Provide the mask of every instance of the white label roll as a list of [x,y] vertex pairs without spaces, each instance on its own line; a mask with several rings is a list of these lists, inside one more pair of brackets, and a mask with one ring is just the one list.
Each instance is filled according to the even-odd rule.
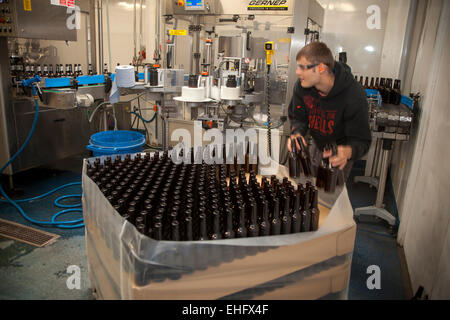
[[196,88],[192,88],[185,86],[183,87],[182,88],[182,98],[193,102],[199,102],[205,100],[205,89],[204,87]]
[[222,86],[221,89],[221,99],[226,100],[239,100],[240,98],[240,87],[234,88],[230,88]]
[[117,86],[118,87],[129,88],[135,86],[135,74],[134,67],[129,65],[121,65],[116,67],[115,72],[116,72],[115,79]]

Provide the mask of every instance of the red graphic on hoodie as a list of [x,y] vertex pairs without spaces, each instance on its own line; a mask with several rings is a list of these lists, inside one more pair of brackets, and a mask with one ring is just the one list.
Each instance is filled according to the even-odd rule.
[[318,100],[311,96],[305,96],[303,99],[306,107],[309,109],[309,127],[313,130],[320,132],[323,135],[331,135],[334,133],[334,129],[335,121],[337,110],[323,110],[319,105]]
[[303,99],[305,104],[307,108],[311,110],[311,108],[312,110],[315,104],[316,104],[316,100],[311,96],[305,96]]

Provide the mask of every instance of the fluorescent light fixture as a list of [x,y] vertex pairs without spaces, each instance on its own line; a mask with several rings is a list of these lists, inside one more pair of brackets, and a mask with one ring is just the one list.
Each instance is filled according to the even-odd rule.
[[[125,9],[132,10],[134,9],[134,4],[126,2],[121,1],[121,2],[118,3],[118,5],[125,8]],[[136,9],[139,9],[140,8],[140,4],[138,2],[136,5]],[[146,7],[146,5],[143,5],[144,10]]]
[[338,11],[349,12],[354,12],[356,11],[355,7],[352,3],[348,3],[344,2],[345,3],[341,3],[337,4],[337,9]]
[[372,46],[366,46],[364,49],[369,52],[375,52],[375,48]]
[[345,12],[355,12],[356,10],[354,4],[346,2],[341,3],[337,2],[333,2],[335,3],[329,3],[328,6],[324,5],[324,8],[329,10],[333,10]]

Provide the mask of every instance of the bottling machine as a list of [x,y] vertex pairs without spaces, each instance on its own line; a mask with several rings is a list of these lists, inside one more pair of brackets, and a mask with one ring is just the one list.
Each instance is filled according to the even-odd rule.
[[[14,173],[45,164],[83,152],[92,134],[99,130],[99,125],[89,121],[88,115],[94,107],[108,98],[107,90],[108,80],[104,75],[93,75],[97,69],[95,48],[96,34],[94,29],[96,12],[94,2],[83,0],[75,1],[83,17],[80,22],[80,32],[69,24],[74,16],[74,9],[66,6],[54,5],[49,1],[0,1],[0,132],[0,163],[6,163],[24,143],[32,124],[34,115],[34,102],[28,89],[23,87],[21,81],[37,74],[43,79],[39,85],[42,91],[38,123],[29,144],[17,159],[3,172],[11,177]],[[123,128],[129,128],[130,115],[117,107],[115,118]],[[102,121],[103,128],[107,128],[111,112],[104,113]],[[88,66],[94,66],[92,72],[88,73]],[[64,69],[70,66],[71,70]]]
[[[264,131],[270,154],[272,141],[272,130],[278,129],[280,134],[274,144],[274,148],[284,149],[284,140],[289,134],[287,123],[287,107],[291,99],[292,89],[297,78],[295,74],[296,66],[295,56],[299,49],[311,41],[318,41],[325,11],[315,0],[295,1],[284,1],[282,5],[255,6],[248,2],[243,2],[237,7],[225,1],[211,0],[199,0],[197,1],[163,1],[159,18],[163,18],[163,52],[156,55],[155,65],[145,65],[144,82],[132,88],[120,89],[124,93],[128,93],[132,90],[147,91],[147,99],[159,100],[161,107],[160,112],[163,123],[161,127],[161,140],[164,150],[179,143],[170,139],[175,130],[182,128],[193,132],[196,121],[201,122],[202,130],[217,129],[225,134],[226,129],[253,128],[258,131]],[[174,74],[184,74],[184,81],[178,81],[179,77]]]
[[[215,127],[225,135],[226,129],[251,128],[264,132],[270,150],[273,129],[279,129],[280,137],[272,144],[284,150],[284,139],[288,136],[287,109],[294,84],[297,79],[295,56],[299,49],[309,42],[319,40],[324,14],[323,8],[314,0],[284,1],[279,4],[256,6],[248,2],[241,2],[238,7],[227,1],[212,0],[180,1],[158,0],[154,17],[156,26],[155,52],[151,63],[136,54],[132,59],[136,69],[136,85],[130,88],[118,88],[121,95],[145,95],[146,100],[157,104],[156,139],[164,151],[178,143],[171,140],[172,133],[179,127],[192,131],[196,122],[200,122],[204,132]],[[83,151],[91,135],[97,131],[112,129],[111,122],[121,129],[130,129],[130,111],[120,104],[110,102],[110,91],[115,79],[114,70],[103,70],[103,58],[102,1],[80,1],[76,3],[87,17],[81,21],[83,30],[87,30],[88,37],[81,39],[80,34],[67,28],[68,11],[66,7],[54,6],[50,3],[33,2],[30,12],[17,1],[1,2],[1,66],[2,90],[0,126],[2,133],[0,162],[5,162],[24,142],[33,117],[33,103],[25,89],[21,87],[20,80],[34,73],[40,74],[42,92],[40,118],[34,137],[20,159],[7,168],[5,173],[11,175],[16,172],[63,158]],[[64,50],[46,40],[57,40],[85,51],[89,54],[78,61],[69,61],[61,54]],[[100,104],[102,112],[97,125],[90,121]],[[93,28],[98,20],[99,28]],[[96,47],[97,38],[100,45]]]

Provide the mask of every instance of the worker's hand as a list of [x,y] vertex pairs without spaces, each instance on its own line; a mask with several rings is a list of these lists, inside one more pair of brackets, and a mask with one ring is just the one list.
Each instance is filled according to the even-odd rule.
[[352,155],[352,148],[349,146],[338,146],[337,149],[337,155],[333,156],[332,155],[332,150],[329,150],[325,149],[323,153],[323,158],[330,158],[330,162],[333,167],[339,167],[339,169],[343,170],[349,160],[351,159]]
[[295,141],[297,150],[300,150],[300,146],[297,140],[297,138],[301,138],[303,142],[304,146],[307,146],[306,141],[302,135],[298,133],[299,134],[291,135],[287,142],[287,147],[290,153],[291,151],[292,153],[291,140],[293,140]]

